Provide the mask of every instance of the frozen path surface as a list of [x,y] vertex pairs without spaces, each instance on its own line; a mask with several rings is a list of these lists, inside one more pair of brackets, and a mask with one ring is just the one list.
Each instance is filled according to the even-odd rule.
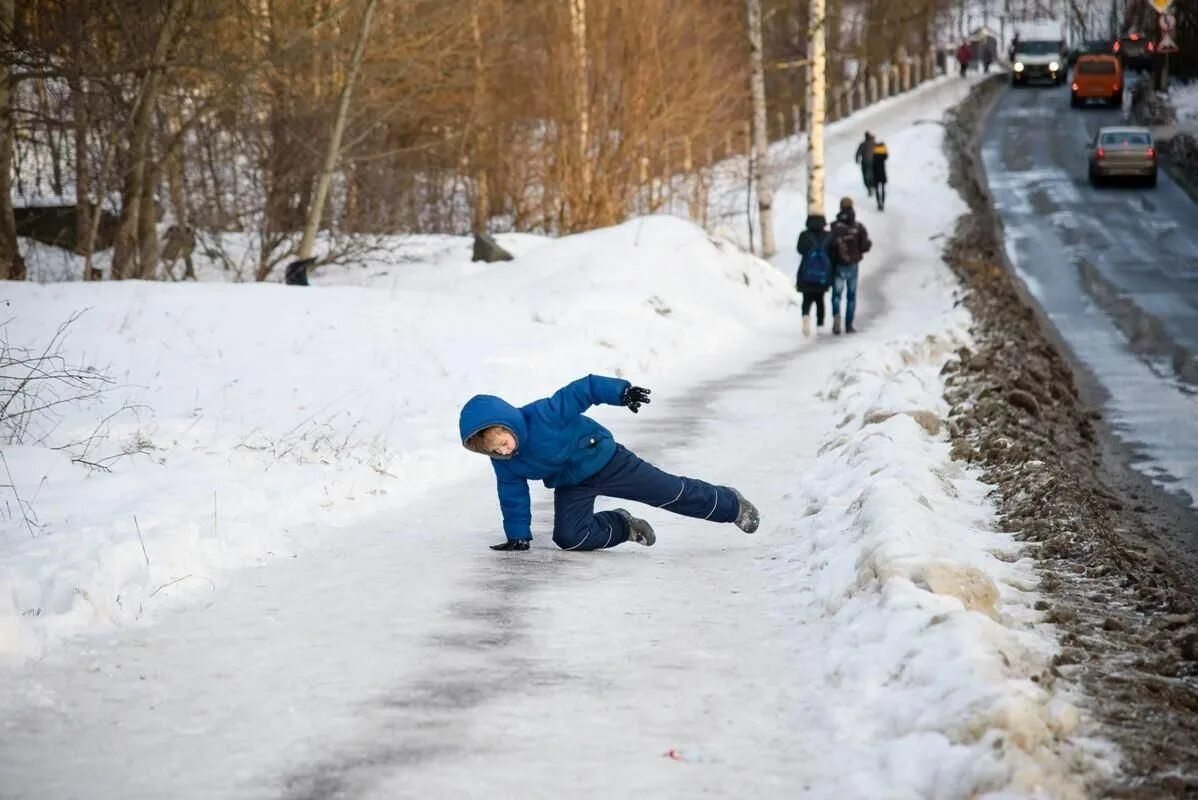
[[[235,573],[210,600],[149,625],[71,641],[15,674],[0,706],[0,796],[7,798],[157,798],[656,797],[1077,796],[1054,762],[1060,736],[1069,731],[1069,709],[1032,682],[1054,647],[1034,626],[1035,572],[1010,537],[993,531],[985,486],[950,460],[947,442],[903,414],[866,424],[868,412],[923,411],[943,417],[937,373],[947,353],[960,342],[963,311],[953,311],[954,282],[939,261],[937,236],[960,208],[946,188],[935,127],[910,124],[951,103],[964,89],[943,84],[930,104],[885,131],[892,150],[912,154],[891,166],[895,189],[887,215],[863,214],[878,246],[863,273],[859,336],[802,340],[797,315],[741,360],[711,364],[707,381],[662,393],[636,418],[617,408],[594,412],[628,447],[670,471],[735,485],[760,506],[764,523],[757,535],[640,508],[658,529],[658,546],[582,554],[559,551],[549,542],[550,493],[533,486],[535,548],[527,553],[492,553],[499,529],[491,471],[481,459],[471,481],[442,484],[399,509],[290,558]],[[932,588],[935,563],[994,586],[993,609]],[[857,188],[852,163],[830,172],[831,196]]]
[[[502,796],[528,796],[729,793],[799,788],[823,769],[810,721],[827,693],[819,672],[820,620],[786,618],[770,589],[770,566],[796,531],[783,523],[800,474],[834,424],[814,392],[856,343],[846,339],[780,356],[673,402],[658,402],[637,420],[631,446],[670,469],[737,483],[759,503],[767,518],[759,535],[655,513],[659,545],[583,555],[557,551],[542,533],[531,553],[496,555],[485,548],[496,525],[492,488],[486,481],[452,487],[415,505],[403,520],[389,521],[304,557],[245,572],[206,606],[183,612],[176,620],[81,649],[68,648],[41,662],[36,681],[48,705],[7,720],[0,783],[20,797],[85,797],[97,785],[106,797],[333,797],[460,796],[485,784]],[[536,503],[535,529],[547,530],[551,503]],[[671,747],[698,761],[682,764],[661,755]]]

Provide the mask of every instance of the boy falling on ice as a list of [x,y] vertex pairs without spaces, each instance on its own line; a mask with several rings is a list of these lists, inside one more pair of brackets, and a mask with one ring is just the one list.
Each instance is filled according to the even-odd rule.
[[518,408],[493,395],[476,395],[465,404],[460,415],[460,436],[467,449],[490,457],[496,474],[506,542],[491,546],[496,550],[528,550],[531,539],[531,506],[527,480],[541,479],[554,493],[555,511],[553,541],[564,550],[592,550],[613,547],[629,540],[648,547],[656,542],[652,525],[622,509],[594,513],[594,500],[601,495],[632,500],[688,516],[719,522],[732,522],[748,534],[759,528],[759,511],[735,489],[663,472],[615,442],[611,432],[582,413],[597,404],[624,405],[636,414],[642,404],[648,404],[650,391],[620,379],[590,375],[568,384],[553,395]]

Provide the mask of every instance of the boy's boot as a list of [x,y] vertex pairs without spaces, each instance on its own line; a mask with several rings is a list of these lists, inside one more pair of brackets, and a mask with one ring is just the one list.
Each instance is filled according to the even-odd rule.
[[803,316],[802,325],[803,334],[805,337],[811,335],[811,321],[809,315]]
[[841,316],[837,314],[833,316],[833,322],[832,333],[835,335],[839,335],[841,332]]
[[613,511],[625,519],[628,527],[628,540],[647,547],[654,545],[656,540],[655,533],[651,525],[646,520],[635,517],[625,509],[617,509]]
[[757,508],[750,502],[737,490],[733,489],[734,493],[738,499],[739,507],[738,515],[735,521],[735,525],[746,533],[753,533],[758,529],[760,522],[760,516]]

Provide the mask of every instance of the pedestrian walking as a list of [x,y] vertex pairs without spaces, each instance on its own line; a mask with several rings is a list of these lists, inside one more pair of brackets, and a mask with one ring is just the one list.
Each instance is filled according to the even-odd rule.
[[628,541],[651,547],[657,538],[651,524],[623,509],[594,513],[594,502],[598,496],[616,497],[655,506],[681,515],[735,525],[747,534],[758,530],[759,510],[734,488],[670,474],[641,459],[616,441],[609,430],[582,413],[598,404],[625,406],[634,413],[649,402],[650,391],[618,378],[589,375],[572,382],[550,396],[517,408],[493,395],[474,395],[462,408],[458,425],[462,443],[469,450],[489,457],[495,473],[506,541],[490,547],[498,551],[528,551],[532,537],[529,480],[541,480],[554,491],[553,541],[562,549],[586,551],[614,547]]
[[888,157],[888,149],[885,143],[881,141],[876,141],[872,154],[873,172],[874,194],[879,212],[884,210],[886,194],[887,174],[886,164]]
[[867,191],[867,195],[872,196],[873,192],[873,163],[872,154],[875,141],[873,133],[866,131],[863,139],[856,151],[855,160],[860,166],[863,182]]
[[834,264],[831,303],[833,318],[833,335],[841,334],[841,320],[840,307],[841,297],[845,296],[844,319],[844,333],[855,333],[854,325],[859,267],[863,255],[871,250],[872,244],[865,226],[856,219],[852,198],[845,197],[840,200],[840,209],[831,227],[831,233],[834,243],[831,249]]
[[802,294],[802,324],[804,336],[811,336],[810,312],[813,305],[816,311],[816,327],[823,327],[825,320],[825,309],[824,296],[832,281],[832,264],[829,249],[832,234],[826,229],[826,217],[822,214],[812,214],[807,217],[805,230],[798,237],[797,250],[800,255],[800,262],[796,278],[796,290]]
[[960,69],[960,74],[962,78],[966,77],[972,54],[969,44],[966,40],[959,47],[956,54]]

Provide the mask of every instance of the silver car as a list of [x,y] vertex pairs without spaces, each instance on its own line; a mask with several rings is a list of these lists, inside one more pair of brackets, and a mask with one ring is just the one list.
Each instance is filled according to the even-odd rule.
[[1147,184],[1152,187],[1156,186],[1158,169],[1156,148],[1150,131],[1145,127],[1114,126],[1100,128],[1089,146],[1089,178],[1092,185],[1099,185],[1104,179],[1118,177],[1138,177],[1146,180]]

